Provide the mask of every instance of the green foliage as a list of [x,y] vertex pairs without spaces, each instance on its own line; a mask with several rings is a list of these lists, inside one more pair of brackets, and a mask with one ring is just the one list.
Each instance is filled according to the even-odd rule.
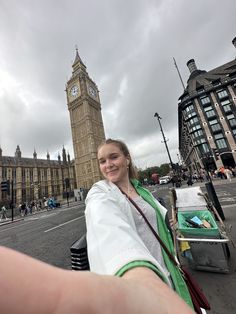
[[159,177],[167,175],[170,171],[170,167],[169,164],[162,164],[160,167],[158,166],[151,167],[147,168],[144,170],[140,169],[138,172],[138,179],[142,182],[145,180],[143,179],[148,179],[149,182],[151,180],[151,176],[153,173],[157,173],[159,176]]

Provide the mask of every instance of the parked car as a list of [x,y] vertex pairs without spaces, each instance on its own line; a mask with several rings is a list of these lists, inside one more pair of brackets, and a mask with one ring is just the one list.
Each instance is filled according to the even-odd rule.
[[171,177],[169,176],[164,176],[159,179],[160,186],[162,184],[166,184],[170,182],[171,181]]

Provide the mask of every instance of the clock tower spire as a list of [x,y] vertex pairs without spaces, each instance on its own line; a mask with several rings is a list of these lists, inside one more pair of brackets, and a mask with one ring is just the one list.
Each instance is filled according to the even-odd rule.
[[101,106],[98,89],[94,81],[89,76],[85,65],[81,59],[78,52],[78,48],[76,48],[76,53],[74,61],[72,65],[72,75],[66,85],[67,103],[70,116],[75,162],[76,179],[77,183],[77,188],[85,188],[87,189],[91,187],[93,183],[101,179],[101,177],[97,160],[97,146],[105,139],[105,135],[101,112]]

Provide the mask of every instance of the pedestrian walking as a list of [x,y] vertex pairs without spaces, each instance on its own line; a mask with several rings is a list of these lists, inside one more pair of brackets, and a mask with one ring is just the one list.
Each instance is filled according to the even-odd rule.
[[0,219],[3,220],[3,219],[7,220],[7,210],[5,206],[3,205],[1,208],[1,218]]
[[26,211],[26,204],[23,202],[21,206],[21,216],[25,216],[27,214]]
[[44,208],[48,210],[48,201],[46,197],[44,197],[43,200]]
[[219,170],[219,174],[221,178],[222,179],[226,179],[227,178],[225,172],[225,168],[223,165]]
[[194,185],[193,184],[192,176],[190,174],[187,181],[187,185],[190,186]]
[[225,167],[224,173],[225,173],[227,180],[231,182],[232,171],[227,167]]

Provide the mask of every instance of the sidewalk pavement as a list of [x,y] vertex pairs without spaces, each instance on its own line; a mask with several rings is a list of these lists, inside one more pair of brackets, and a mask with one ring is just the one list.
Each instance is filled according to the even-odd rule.
[[[43,209],[32,212],[32,214],[27,214],[26,216],[22,216],[19,214],[15,215],[13,221],[12,218],[3,219],[0,219],[0,226],[1,226],[17,222],[21,221],[28,217],[45,212],[46,212],[59,209],[62,208],[66,208],[68,207],[68,203],[66,202],[64,203],[62,203],[61,206],[56,208],[56,207],[52,209],[43,208]],[[70,201],[69,204],[70,207],[74,207],[77,205],[82,205],[85,203],[82,201]]]

